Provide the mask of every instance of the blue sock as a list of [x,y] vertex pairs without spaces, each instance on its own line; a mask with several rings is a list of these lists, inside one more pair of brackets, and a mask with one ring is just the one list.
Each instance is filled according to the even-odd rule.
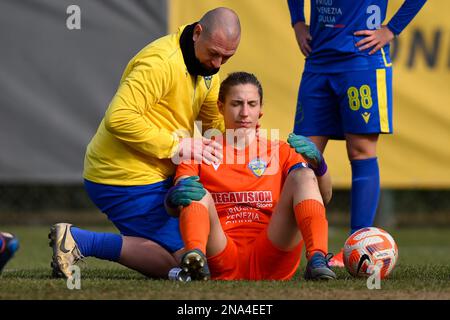
[[117,262],[119,260],[122,246],[122,236],[117,234],[109,233],[102,233],[89,231],[80,229],[76,227],[71,227],[71,232],[73,237],[79,248],[82,255],[86,257],[92,256],[100,259],[113,261]]
[[376,157],[372,158],[359,160],[351,160],[352,176],[351,203],[351,233],[365,227],[371,227],[373,224],[379,200],[380,192],[380,180],[378,163]]

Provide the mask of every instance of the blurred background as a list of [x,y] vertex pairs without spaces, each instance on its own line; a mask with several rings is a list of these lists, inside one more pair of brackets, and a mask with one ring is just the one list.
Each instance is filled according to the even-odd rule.
[[[280,130],[283,140],[293,128],[297,91],[304,62],[291,28],[287,0],[216,0],[1,0],[0,8],[0,229],[7,229],[7,225],[47,225],[61,221],[79,224],[108,224],[106,217],[91,204],[82,186],[82,174],[85,149],[96,130],[116,89],[126,64],[142,48],[151,41],[175,30],[178,26],[196,21],[208,10],[220,6],[230,7],[240,15],[242,27],[241,43],[236,55],[219,71],[222,79],[231,71],[243,70],[255,73],[262,82],[265,92],[263,127]],[[450,2],[445,0],[428,1],[409,27],[393,42],[391,54],[394,65],[394,135],[380,136],[379,151],[382,191],[376,225],[387,229],[406,227],[450,227],[450,21],[447,17],[450,7]],[[328,210],[330,226],[349,226],[349,214],[351,173],[344,142],[331,142],[325,154],[333,180],[334,196]],[[404,1],[390,0],[386,23]]]

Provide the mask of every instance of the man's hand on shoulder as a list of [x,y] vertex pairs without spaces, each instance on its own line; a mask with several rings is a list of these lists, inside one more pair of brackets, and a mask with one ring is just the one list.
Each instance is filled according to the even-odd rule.
[[215,141],[210,139],[204,138],[184,138],[180,140],[178,151],[176,155],[180,161],[178,164],[185,160],[195,160],[198,164],[203,162],[208,165],[215,163],[219,163],[222,159],[222,145]]

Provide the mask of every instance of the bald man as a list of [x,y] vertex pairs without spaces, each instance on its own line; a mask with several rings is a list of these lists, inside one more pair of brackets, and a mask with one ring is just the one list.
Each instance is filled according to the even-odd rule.
[[69,277],[72,273],[70,267],[84,257],[93,257],[117,262],[150,277],[165,278],[171,268],[177,266],[184,246],[179,232],[178,219],[169,216],[164,209],[164,197],[171,186],[175,168],[174,159],[192,158],[208,164],[219,161],[221,154],[216,149],[221,147],[216,142],[206,139],[192,139],[195,119],[202,121],[201,130],[216,129],[224,131],[223,119],[217,107],[217,101],[220,82],[218,74],[219,68],[236,52],[240,39],[240,22],[235,12],[226,8],[217,8],[206,13],[199,22],[182,26],[174,33],[156,40],[145,47],[128,63],[115,94],[96,133],[88,145],[84,161],[84,183],[86,191],[93,202],[117,228],[120,234],[92,232],[75,227],[68,223],[59,223],[52,226],[49,233],[50,245],[53,250],[52,265],[53,275]]

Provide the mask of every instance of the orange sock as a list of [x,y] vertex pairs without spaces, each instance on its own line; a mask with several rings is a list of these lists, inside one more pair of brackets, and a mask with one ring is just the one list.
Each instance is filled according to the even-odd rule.
[[210,230],[210,225],[209,214],[207,208],[203,205],[199,203],[193,202],[189,206],[185,207],[181,210],[180,217],[180,230],[182,238],[185,244],[185,250],[200,249],[206,255],[206,247],[209,234]]
[[300,230],[306,246],[306,253],[307,259],[317,252],[322,252],[325,256],[328,252],[328,222],[325,215],[325,207],[319,201],[312,199],[308,199],[302,201],[296,205],[294,209],[297,223]]

